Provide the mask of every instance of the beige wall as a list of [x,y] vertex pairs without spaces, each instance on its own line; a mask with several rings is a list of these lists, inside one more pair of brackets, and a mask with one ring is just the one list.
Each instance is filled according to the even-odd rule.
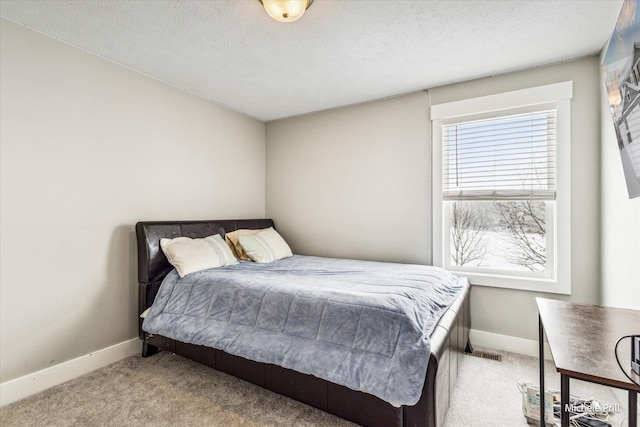
[[1,24],[0,95],[1,186],[0,383],[137,336],[137,289],[134,224],[137,220],[243,217],[264,217],[264,179],[265,173],[264,124],[218,106],[4,20]]
[[601,192],[601,252],[602,264],[601,279],[602,304],[625,308],[640,309],[640,198],[629,199],[615,132],[603,83],[601,89]]
[[297,253],[336,257],[428,263],[430,259],[430,181],[428,165],[430,161],[428,95],[423,92],[411,95],[267,123],[267,154],[266,207],[267,215],[275,219],[278,228]]
[[[297,251],[303,253],[395,261],[428,263],[430,259],[430,138],[427,94],[422,93],[274,122],[267,124],[267,214],[275,219]],[[573,80],[571,169],[572,197],[572,259],[573,293],[570,300],[597,303],[600,298],[599,226],[600,111],[598,58],[591,58],[559,65],[458,84],[430,90],[432,105],[565,81]],[[533,340],[537,339],[537,314],[535,299],[540,293],[474,286],[472,292],[472,329]]]

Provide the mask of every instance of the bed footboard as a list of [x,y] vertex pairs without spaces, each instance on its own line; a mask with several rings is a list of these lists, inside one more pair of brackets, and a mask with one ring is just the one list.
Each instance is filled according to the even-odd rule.
[[406,426],[415,426],[442,427],[450,404],[451,398],[457,379],[460,365],[466,346],[469,341],[470,319],[470,288],[462,292],[443,316],[430,336],[431,344],[431,353],[421,400],[414,406],[406,407]]

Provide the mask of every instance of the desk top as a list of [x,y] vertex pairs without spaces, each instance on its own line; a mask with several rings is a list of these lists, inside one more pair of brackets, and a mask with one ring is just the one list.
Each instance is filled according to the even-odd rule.
[[[640,311],[584,304],[571,303],[563,301],[540,298],[536,298],[539,313],[557,371],[575,378],[599,383],[628,390],[640,391],[640,387],[629,381],[622,372],[615,359],[614,349],[616,341],[623,335],[640,334]],[[620,343],[618,350],[620,362],[628,374],[630,373],[630,339],[627,338]]]

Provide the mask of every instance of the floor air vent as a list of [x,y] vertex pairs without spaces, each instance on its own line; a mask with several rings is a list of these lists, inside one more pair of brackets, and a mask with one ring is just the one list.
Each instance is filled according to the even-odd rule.
[[478,350],[474,350],[471,352],[466,354],[477,357],[493,360],[500,362],[502,361],[502,355],[497,354]]

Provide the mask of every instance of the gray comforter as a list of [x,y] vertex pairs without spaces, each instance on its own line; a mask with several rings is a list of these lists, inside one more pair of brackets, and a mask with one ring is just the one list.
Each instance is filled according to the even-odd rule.
[[242,262],[237,265],[197,272],[180,279],[175,270],[166,277],[151,309],[144,320],[143,329],[147,332],[189,343],[208,346],[255,361],[273,364],[316,376],[347,387],[372,394],[393,404],[413,405],[419,400],[424,382],[430,350],[429,336],[441,316],[462,289],[469,285],[467,281],[438,268],[418,265],[383,263],[295,255],[269,264]]

